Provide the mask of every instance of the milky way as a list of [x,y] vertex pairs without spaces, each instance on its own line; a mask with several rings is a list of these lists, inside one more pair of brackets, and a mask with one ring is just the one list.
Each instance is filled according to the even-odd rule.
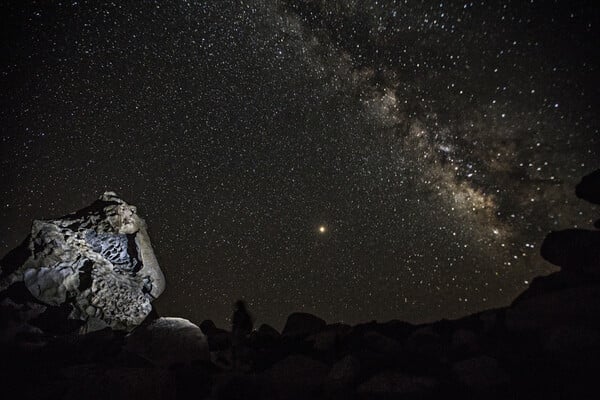
[[592,207],[574,198],[573,187],[583,175],[600,166],[600,140],[598,114],[598,11],[593,2],[445,2],[264,0],[232,2],[146,2],[137,6],[96,2],[14,2],[3,6],[2,121],[2,255],[26,237],[31,220],[65,214],[87,205],[105,190],[114,190],[144,215],[168,284],[157,304],[160,313],[226,324],[236,298],[245,298],[258,321],[280,326],[291,311],[313,312],[330,321],[405,320],[417,322],[457,316],[509,303],[534,277],[554,270],[538,256],[541,241],[549,230],[591,224]]

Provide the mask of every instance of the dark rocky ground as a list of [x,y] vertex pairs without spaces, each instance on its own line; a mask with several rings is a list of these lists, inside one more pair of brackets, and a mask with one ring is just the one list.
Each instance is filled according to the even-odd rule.
[[[541,250],[543,258],[561,267],[560,271],[533,280],[530,287],[508,307],[485,311],[456,320],[443,320],[431,324],[415,325],[395,320],[383,323],[371,322],[357,325],[329,324],[314,315],[299,313],[290,314],[282,333],[267,325],[260,326],[242,340],[233,340],[231,332],[216,327],[211,321],[204,321],[200,326],[207,338],[211,359],[158,366],[126,350],[125,334],[107,329],[85,335],[48,334],[41,340],[38,335],[21,332],[19,346],[3,346],[0,358],[3,393],[26,399],[151,399],[189,398],[202,399],[410,399],[459,398],[514,399],[576,399],[599,398],[600,344],[600,231],[573,229],[549,234]],[[576,192],[579,197],[600,205],[600,170],[583,179]],[[3,319],[4,329],[10,323]]]

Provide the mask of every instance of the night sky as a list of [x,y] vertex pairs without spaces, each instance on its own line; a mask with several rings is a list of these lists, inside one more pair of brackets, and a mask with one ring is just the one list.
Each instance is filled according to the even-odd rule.
[[539,245],[548,231],[576,226],[590,227],[598,209],[574,197],[574,186],[582,176],[600,167],[599,68],[600,12],[596,1],[317,1],[283,0],[126,2],[121,1],[2,1],[1,100],[1,167],[0,252],[2,256],[26,237],[33,219],[60,216],[86,206],[106,190],[114,190],[146,219],[157,255],[167,279],[167,289],[156,304],[161,315],[186,317],[197,323],[209,318],[226,327],[235,299],[244,298],[257,321],[281,327],[290,312],[313,312],[330,322],[404,319],[414,323],[454,317],[510,303],[535,276],[556,270],[539,257]]

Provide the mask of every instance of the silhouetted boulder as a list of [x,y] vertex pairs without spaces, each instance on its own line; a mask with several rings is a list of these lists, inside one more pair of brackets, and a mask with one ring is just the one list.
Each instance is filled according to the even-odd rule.
[[396,340],[400,342],[404,342],[411,333],[415,331],[417,327],[410,323],[404,321],[396,320],[389,321],[378,324],[375,328],[376,331],[386,336]]
[[552,292],[570,288],[585,287],[597,285],[600,285],[600,277],[594,276],[571,270],[562,270],[551,274],[534,278],[529,287],[514,300],[512,304],[516,304],[527,299]]
[[200,328],[207,337],[209,347],[210,351],[222,351],[230,348],[232,344],[232,337],[231,332],[225,330],[217,327],[212,320],[205,320],[200,324]]
[[505,385],[509,384],[509,377],[505,371],[500,367],[497,360],[488,356],[481,356],[457,362],[452,366],[452,370],[461,384],[471,389],[478,390],[483,390],[496,388]]
[[280,334],[275,328],[267,324],[261,324],[261,325],[257,331],[258,335],[262,337],[268,338],[275,339],[279,338]]
[[196,361],[209,361],[209,349],[206,337],[199,327],[187,320],[180,318],[160,318],[147,325],[142,326],[137,329],[126,338],[126,349],[148,360],[158,366],[165,366],[189,363]]
[[576,194],[578,197],[595,204],[600,204],[600,170],[597,170],[582,178],[582,180],[576,187]]
[[247,341],[247,345],[253,348],[262,350],[267,349],[275,349],[280,341],[281,337],[280,333],[276,329],[271,326],[267,324],[262,324],[258,329],[252,332],[249,336]]
[[211,320],[203,320],[200,324],[199,326],[203,333],[208,336],[218,329],[215,323]]
[[322,319],[318,317],[308,313],[297,312],[290,315],[287,320],[281,335],[288,336],[305,336],[313,334],[322,330],[326,326],[326,322]]
[[439,384],[437,379],[430,377],[408,375],[402,372],[396,371],[386,371],[372,377],[357,388],[357,392],[360,398],[376,399],[417,398],[432,396],[438,390]]
[[541,247],[541,254],[546,260],[567,270],[574,270],[593,273],[600,274],[600,232],[578,229],[568,229],[563,231],[553,232],[547,235]]
[[581,325],[596,326],[600,321],[600,286],[591,286],[561,289],[532,297],[515,303],[506,310],[505,321],[507,329],[514,331],[538,330],[546,328],[567,325]]

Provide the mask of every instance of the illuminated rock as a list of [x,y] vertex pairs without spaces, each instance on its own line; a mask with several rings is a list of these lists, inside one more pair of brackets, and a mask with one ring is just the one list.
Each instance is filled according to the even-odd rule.
[[27,290],[36,300],[49,307],[70,307],[68,318],[83,321],[82,332],[88,332],[109,326],[113,329],[130,330],[140,324],[152,310],[151,302],[161,294],[165,287],[165,280],[153,251],[144,220],[138,216],[136,207],[128,204],[112,192],[106,192],[98,200],[88,207],[58,219],[35,220],[32,225],[31,234],[18,251],[19,256],[9,253],[2,262],[2,280],[0,284],[0,291],[5,291],[16,283],[23,282]]

